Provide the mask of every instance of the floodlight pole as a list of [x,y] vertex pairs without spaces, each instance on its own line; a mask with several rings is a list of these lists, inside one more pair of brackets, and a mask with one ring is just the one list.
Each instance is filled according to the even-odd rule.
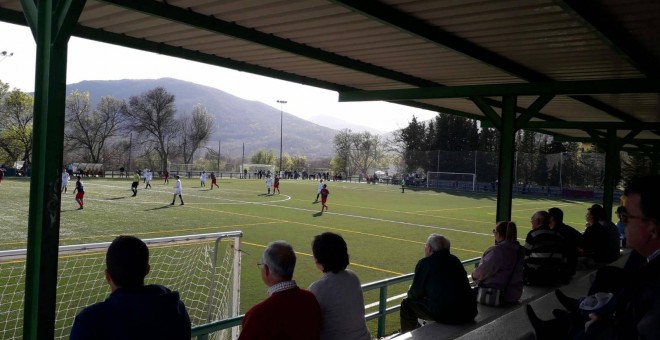
[[278,101],[276,102],[280,104],[281,121],[280,122],[280,148],[279,163],[279,167],[278,172],[282,172],[282,161],[283,141],[283,105],[287,103],[287,101],[283,100],[276,100]]

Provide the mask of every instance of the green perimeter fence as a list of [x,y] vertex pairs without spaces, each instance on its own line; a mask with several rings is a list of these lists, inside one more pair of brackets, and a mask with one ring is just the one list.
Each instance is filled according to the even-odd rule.
[[[379,289],[379,299],[376,303],[365,306],[366,309],[371,306],[377,306],[377,311],[365,314],[365,319],[368,321],[378,319],[377,334],[377,338],[385,337],[386,323],[386,316],[399,310],[400,306],[399,301],[407,294],[404,294],[388,297],[388,287],[398,284],[412,281],[415,273],[411,273],[403,275],[394,277],[373,282],[362,285],[362,289],[363,293],[373,290]],[[244,315],[214,322],[198,326],[192,328],[192,336],[198,340],[205,340],[210,338],[212,334],[233,327],[241,325]],[[463,266],[467,266],[477,264],[482,258],[478,257],[462,261]]]

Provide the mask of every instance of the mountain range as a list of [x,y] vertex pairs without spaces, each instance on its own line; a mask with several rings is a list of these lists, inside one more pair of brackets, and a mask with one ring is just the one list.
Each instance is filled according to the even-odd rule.
[[[241,156],[243,143],[246,157],[260,149],[273,150],[279,157],[280,139],[280,111],[261,102],[246,100],[215,88],[170,78],[136,80],[92,80],[67,85],[67,95],[76,90],[89,93],[93,109],[104,95],[128,101],[131,96],[138,96],[157,87],[162,87],[175,96],[175,105],[179,116],[191,112],[195,105],[203,105],[214,118],[217,126],[209,142],[209,147],[217,148],[219,139],[222,155]],[[309,158],[324,158],[333,156],[333,139],[344,122],[334,122],[328,117],[315,117],[319,124],[282,112],[282,140],[284,153],[292,155],[303,155]],[[344,125],[355,131],[369,130],[363,127]],[[332,124],[333,129],[320,124],[328,125]]]

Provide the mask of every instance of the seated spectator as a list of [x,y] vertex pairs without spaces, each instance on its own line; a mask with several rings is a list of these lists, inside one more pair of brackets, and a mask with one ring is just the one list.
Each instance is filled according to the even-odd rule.
[[621,206],[619,206],[616,210],[616,214],[618,218],[618,222],[615,224],[618,232],[619,233],[620,247],[626,247],[626,242],[625,235],[624,224],[621,217],[622,213],[625,213],[625,207]]
[[587,222],[587,227],[583,235],[582,256],[591,259],[597,263],[610,263],[616,260],[619,255],[619,241],[618,234],[614,226],[604,225],[600,223],[599,218],[604,214],[602,207],[595,205],[587,209],[587,213],[585,217]]
[[296,257],[292,247],[286,241],[276,241],[268,244],[259,264],[262,280],[268,288],[268,297],[263,301],[255,305],[246,313],[242,323],[242,329],[239,339],[245,340],[260,339],[275,339],[310,340],[319,339],[321,326],[321,310],[316,298],[311,292],[299,288],[294,280],[292,280],[296,262]]
[[517,303],[522,295],[523,289],[523,264],[524,250],[517,240],[517,228],[515,223],[510,221],[498,223],[493,231],[495,239],[495,246],[489,247],[483,255],[479,264],[472,273],[472,278],[476,282],[478,287],[495,288],[502,291],[501,300],[505,303]]
[[442,235],[431,234],[425,243],[424,250],[425,257],[418,261],[415,270],[413,281],[406,298],[401,301],[400,317],[401,331],[406,332],[411,331],[418,327],[418,318],[451,324],[457,324],[471,322],[477,314],[476,301],[467,278],[467,274],[460,260],[450,253],[450,241]]
[[580,232],[563,222],[564,213],[561,209],[554,207],[547,210],[550,217],[549,225],[550,229],[560,234],[564,238],[565,246],[565,255],[566,261],[564,266],[561,271],[562,275],[561,279],[564,283],[568,283],[575,274],[576,273],[578,258],[578,248],[580,248],[582,243],[582,235]]
[[133,236],[118,236],[107,249],[105,277],[112,291],[110,295],[106,300],[87,307],[76,316],[69,339],[191,339],[191,321],[183,303],[179,298],[178,292],[173,292],[161,285],[144,285],[144,278],[150,272],[149,257],[149,251],[145,243]]
[[320,305],[322,317],[321,340],[331,340],[335,339],[350,340],[370,340],[371,336],[366,326],[365,317],[364,299],[359,279],[352,271],[345,269],[349,263],[349,257],[346,243],[340,235],[328,232],[316,236],[311,244],[316,267],[324,273],[323,277],[310,285],[309,289],[316,297]]
[[555,283],[561,279],[561,273],[566,263],[565,254],[565,242],[563,237],[558,233],[549,228],[549,214],[545,211],[538,211],[531,217],[531,221],[532,230],[527,234],[525,245],[524,274],[524,279],[526,284],[535,285],[550,285]]
[[592,208],[596,215],[600,224],[605,227],[608,237],[608,247],[611,253],[610,255],[615,259],[611,261],[616,260],[620,254],[620,250],[621,246],[620,241],[620,236],[616,226],[606,215],[604,208],[598,204],[593,204]]
[[[531,306],[527,306],[527,313],[538,339],[660,339],[660,283],[660,212],[657,208],[660,204],[660,176],[654,175],[633,181],[624,192],[627,197],[624,204],[627,211],[621,214],[629,246],[634,250],[633,254],[640,255],[646,258],[646,264],[637,267],[631,266],[626,268],[604,267],[599,270],[590,293],[594,293],[593,286],[602,283],[598,276],[607,269],[607,280],[614,279],[620,286],[615,288],[610,282],[606,282],[609,292],[614,293],[609,300],[593,299],[603,294],[595,295],[580,299],[569,298],[559,291],[555,292],[559,301],[567,310],[554,310],[555,319],[544,321],[538,318]],[[599,304],[587,304],[583,301],[597,301]]]

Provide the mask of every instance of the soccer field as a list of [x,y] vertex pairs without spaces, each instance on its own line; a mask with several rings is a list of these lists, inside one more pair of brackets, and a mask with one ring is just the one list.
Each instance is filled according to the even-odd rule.
[[[340,233],[347,240],[351,263],[350,267],[364,283],[412,272],[417,261],[423,254],[423,244],[430,233],[439,233],[448,237],[452,243],[451,252],[463,260],[481,256],[484,250],[493,243],[492,230],[495,224],[496,199],[494,195],[406,189],[402,194],[399,186],[329,182],[328,212],[320,214],[320,203],[315,204],[317,181],[281,180],[279,195],[266,195],[265,180],[219,179],[220,189],[210,190],[210,181],[202,188],[198,179],[182,179],[184,205],[171,205],[174,180],[165,185],[159,178],[154,180],[152,189],[145,189],[141,181],[137,197],[131,197],[130,179],[108,179],[86,178],[85,183],[85,209],[80,211],[72,193],[74,181],[70,182],[68,194],[63,194],[60,245],[110,241],[120,234],[149,238],[240,230],[244,233],[242,246],[241,299],[242,313],[267,295],[256,264],[268,242],[281,239],[290,242],[299,256],[294,277],[301,287],[306,287],[321,276],[311,257],[311,241],[314,235],[327,231]],[[0,222],[0,250],[26,248],[29,184],[28,180],[9,178],[0,184],[3,200],[3,212]],[[565,222],[582,231],[585,210],[592,202],[526,197],[513,199],[513,219],[518,224],[521,243],[530,228],[529,219],[534,212],[556,206],[565,210]],[[6,296],[4,287],[0,286],[0,305],[17,304]],[[388,316],[388,329],[398,329],[398,316]],[[391,287],[389,295],[405,291],[407,285]],[[377,300],[377,291],[365,295],[366,304]],[[102,262],[86,269],[101,272],[104,268]],[[0,317],[0,334],[6,327]],[[0,285],[6,284],[11,278],[0,279]],[[1,272],[7,264],[0,263]],[[373,321],[370,326],[375,336]],[[152,272],[160,269],[152,267]]]

